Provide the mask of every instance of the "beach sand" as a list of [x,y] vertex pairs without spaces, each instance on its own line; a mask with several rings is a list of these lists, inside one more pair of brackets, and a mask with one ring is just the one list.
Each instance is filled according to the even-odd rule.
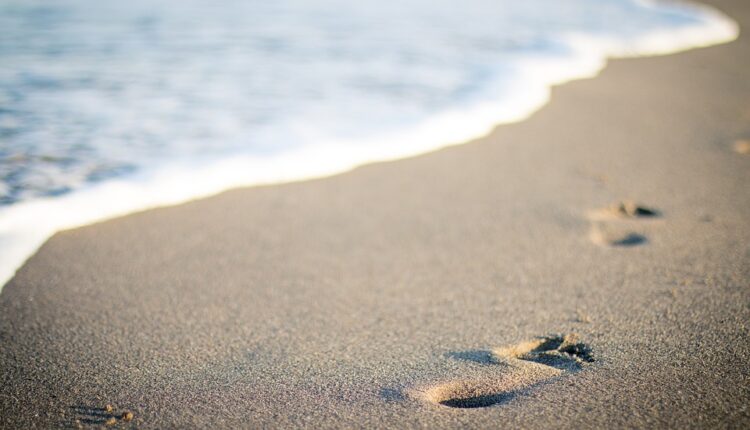
[[[109,424],[118,428],[409,427],[599,428],[603,427],[750,428],[750,155],[736,148],[750,137],[750,33],[732,43],[668,56],[612,61],[600,76],[555,87],[551,102],[525,122],[500,127],[483,139],[409,159],[366,166],[338,176],[290,184],[233,190],[204,200],[136,214],[56,234],[17,273],[0,295],[0,428],[44,428]],[[750,3],[740,0],[710,1],[750,29]]]

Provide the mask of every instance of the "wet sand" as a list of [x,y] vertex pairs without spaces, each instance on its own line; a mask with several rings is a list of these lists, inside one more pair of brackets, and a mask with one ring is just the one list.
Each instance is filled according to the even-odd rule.
[[[733,43],[668,56],[612,61],[600,76],[555,88],[551,103],[525,122],[500,127],[483,139],[413,158],[370,165],[330,178],[283,185],[240,189],[183,205],[144,212],[54,235],[19,271],[0,295],[0,428],[42,428],[112,424],[118,428],[417,427],[599,428],[603,427],[738,428],[750,427],[750,157],[741,144],[750,137],[750,37],[745,32]],[[750,4],[740,0],[711,0],[746,28],[750,27]]]

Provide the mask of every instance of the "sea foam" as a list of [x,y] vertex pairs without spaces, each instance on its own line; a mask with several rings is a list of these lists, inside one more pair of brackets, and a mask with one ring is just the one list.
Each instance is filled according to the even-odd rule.
[[[329,103],[322,113],[303,110],[269,125],[270,143],[246,148],[241,145],[229,145],[216,152],[209,143],[203,152],[191,149],[185,157],[183,147],[195,148],[195,144],[176,146],[122,174],[76,183],[66,192],[54,192],[18,199],[0,208],[0,284],[5,284],[28,257],[56,232],[151,208],[177,204],[212,195],[234,187],[289,182],[338,174],[367,163],[398,159],[432,151],[485,135],[497,125],[522,121],[549,101],[551,87],[571,80],[593,77],[605,67],[608,58],[667,54],[732,41],[738,36],[739,30],[735,22],[713,8],[689,3],[669,3],[632,0],[624,10],[638,9],[638,13],[678,17],[678,24],[659,22],[619,33],[562,28],[555,34],[552,48],[544,43],[522,47],[506,44],[507,51],[496,60],[484,54],[482,64],[472,71],[480,83],[470,91],[455,91],[451,94],[468,93],[437,103],[439,108],[399,112],[394,104],[373,102],[380,90],[377,86],[355,102],[366,106],[351,109],[363,112],[365,117],[347,116],[347,101],[354,93],[346,90],[338,100],[321,99],[319,103]],[[245,127],[228,117],[214,116],[207,110],[205,119],[219,124],[219,136],[208,134],[207,139],[244,139]],[[92,111],[109,109],[98,97],[83,94],[78,102],[88,100]],[[226,95],[232,88],[216,88],[218,103],[236,100]],[[158,109],[174,110],[173,102],[153,100]],[[157,134],[162,139],[183,135],[168,129]],[[139,93],[129,99],[133,110],[146,95]],[[352,124],[349,128],[326,127],[338,120]],[[119,146],[118,135],[108,130],[106,138]],[[368,121],[368,103],[378,114]],[[123,121],[138,121],[143,118],[121,118],[124,113],[114,110]],[[581,0],[588,7],[606,3]],[[391,73],[398,65],[384,67],[385,73]],[[8,80],[11,73],[6,68],[1,75]],[[272,110],[260,100],[259,109]],[[436,26],[442,22],[439,16],[432,19]],[[345,54],[358,56],[357,48]],[[293,55],[317,55],[315,51]],[[391,108],[399,117],[388,116]],[[46,94],[35,87],[31,92]],[[421,35],[441,36],[423,31]],[[9,48],[0,46],[0,55]],[[542,19],[537,25],[550,25]],[[528,15],[539,11],[520,11]],[[446,75],[441,77],[447,82],[452,78]],[[55,138],[53,132],[43,138]]]

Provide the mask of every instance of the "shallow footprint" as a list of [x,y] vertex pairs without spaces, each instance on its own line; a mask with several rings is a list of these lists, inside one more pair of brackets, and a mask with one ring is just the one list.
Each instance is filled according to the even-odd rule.
[[648,219],[661,218],[661,211],[629,200],[625,200],[587,213],[587,217],[591,223],[589,238],[594,244],[610,247],[629,247],[648,243],[647,237],[639,231],[643,227],[640,223],[644,220]]
[[478,408],[502,404],[524,391],[540,383],[561,375],[578,371],[587,363],[594,361],[591,349],[586,345],[580,342],[575,334],[542,337],[529,341],[488,351],[473,351],[453,353],[448,356],[455,359],[472,361],[492,365],[484,376],[453,380],[413,391],[411,394],[428,402],[455,408]]

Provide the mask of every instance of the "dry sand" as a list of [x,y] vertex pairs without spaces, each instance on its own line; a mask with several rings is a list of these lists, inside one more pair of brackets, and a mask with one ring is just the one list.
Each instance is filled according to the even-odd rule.
[[[55,235],[19,272],[0,294],[0,428],[42,428],[109,423],[119,428],[262,427],[416,427],[591,428],[600,427],[750,427],[750,156],[736,150],[735,142],[750,139],[750,32],[734,43],[665,57],[613,61],[599,77],[555,88],[552,102],[526,122],[500,127],[484,139],[410,159],[367,166],[340,176],[294,184],[236,190],[184,205],[141,213]],[[742,0],[712,1],[749,29],[750,3]],[[624,201],[631,200],[659,212],[651,217]]]

